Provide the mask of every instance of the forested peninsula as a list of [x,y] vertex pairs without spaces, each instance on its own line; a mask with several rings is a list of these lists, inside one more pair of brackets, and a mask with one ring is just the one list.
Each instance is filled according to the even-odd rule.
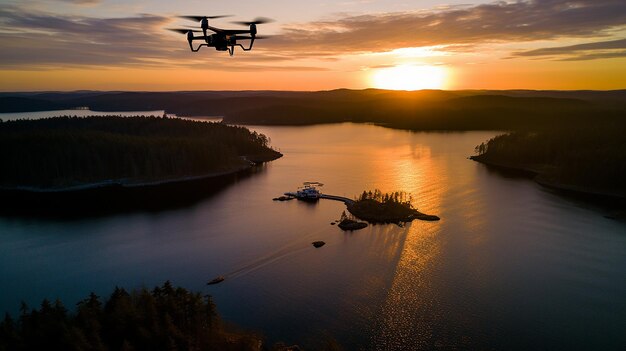
[[120,185],[125,186],[137,186],[205,177],[233,172],[250,167],[254,163],[269,161],[278,158],[281,154],[269,147],[269,140],[265,135],[252,132],[244,127],[163,117],[127,117],[106,116],[102,117],[61,117],[36,120],[19,120],[0,123],[0,188],[51,191],[79,189],[92,186]]
[[625,201],[626,197],[626,140],[626,116],[619,119],[609,120],[599,117],[594,119],[590,117],[588,123],[573,123],[522,131],[514,131],[497,136],[477,146],[472,159],[494,167],[524,171],[533,175],[538,183],[549,187],[576,193],[591,195]]

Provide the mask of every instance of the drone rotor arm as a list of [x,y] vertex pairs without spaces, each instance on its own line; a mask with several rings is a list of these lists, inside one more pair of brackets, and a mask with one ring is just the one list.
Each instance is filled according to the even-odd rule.
[[208,30],[210,30],[216,33],[221,33],[225,32],[225,30],[218,28],[210,26],[208,26]]
[[266,36],[246,36],[236,35],[231,37],[231,38],[237,40],[246,40],[263,39],[267,39],[270,37]]

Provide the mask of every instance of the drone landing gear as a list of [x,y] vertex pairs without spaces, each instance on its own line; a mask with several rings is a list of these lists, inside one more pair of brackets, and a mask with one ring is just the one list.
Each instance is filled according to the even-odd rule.
[[228,50],[231,57],[232,56],[234,55],[234,50],[235,46],[241,47],[240,48],[244,51],[251,51],[254,43],[254,38],[252,38],[250,44],[248,48],[245,47],[241,44],[231,45],[230,49]]
[[190,48],[192,52],[198,52],[202,46],[207,46],[207,47],[210,45],[204,44],[200,44],[195,50],[191,44],[190,43]]

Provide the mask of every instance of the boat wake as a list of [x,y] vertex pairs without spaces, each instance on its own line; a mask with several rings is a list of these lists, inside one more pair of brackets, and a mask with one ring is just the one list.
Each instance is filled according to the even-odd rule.
[[299,253],[305,250],[311,249],[311,244],[310,239],[325,230],[323,228],[322,230],[310,233],[303,236],[298,236],[298,240],[290,243],[287,245],[283,246],[277,250],[246,263],[223,276],[229,280],[246,275],[266,266],[288,257]]

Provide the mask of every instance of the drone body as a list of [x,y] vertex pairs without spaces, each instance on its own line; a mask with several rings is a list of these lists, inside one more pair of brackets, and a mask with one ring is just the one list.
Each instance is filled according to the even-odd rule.
[[[257,24],[272,22],[272,19],[262,18],[258,18],[250,22],[235,22],[233,23],[250,26],[248,30],[240,29],[225,29],[209,26],[209,19],[215,19],[229,16],[180,16],[183,18],[195,21],[200,22],[200,30],[188,29],[169,29],[182,34],[186,34],[189,45],[192,52],[198,52],[202,46],[213,47],[218,51],[228,51],[232,57],[235,47],[240,47],[243,51],[248,51],[252,50],[255,39],[266,39],[257,35]],[[194,40],[200,40],[204,42],[194,49],[193,44]],[[247,48],[237,41],[250,40],[249,45]],[[194,35],[195,32],[202,32],[201,36]],[[209,35],[208,31],[215,32]]]

